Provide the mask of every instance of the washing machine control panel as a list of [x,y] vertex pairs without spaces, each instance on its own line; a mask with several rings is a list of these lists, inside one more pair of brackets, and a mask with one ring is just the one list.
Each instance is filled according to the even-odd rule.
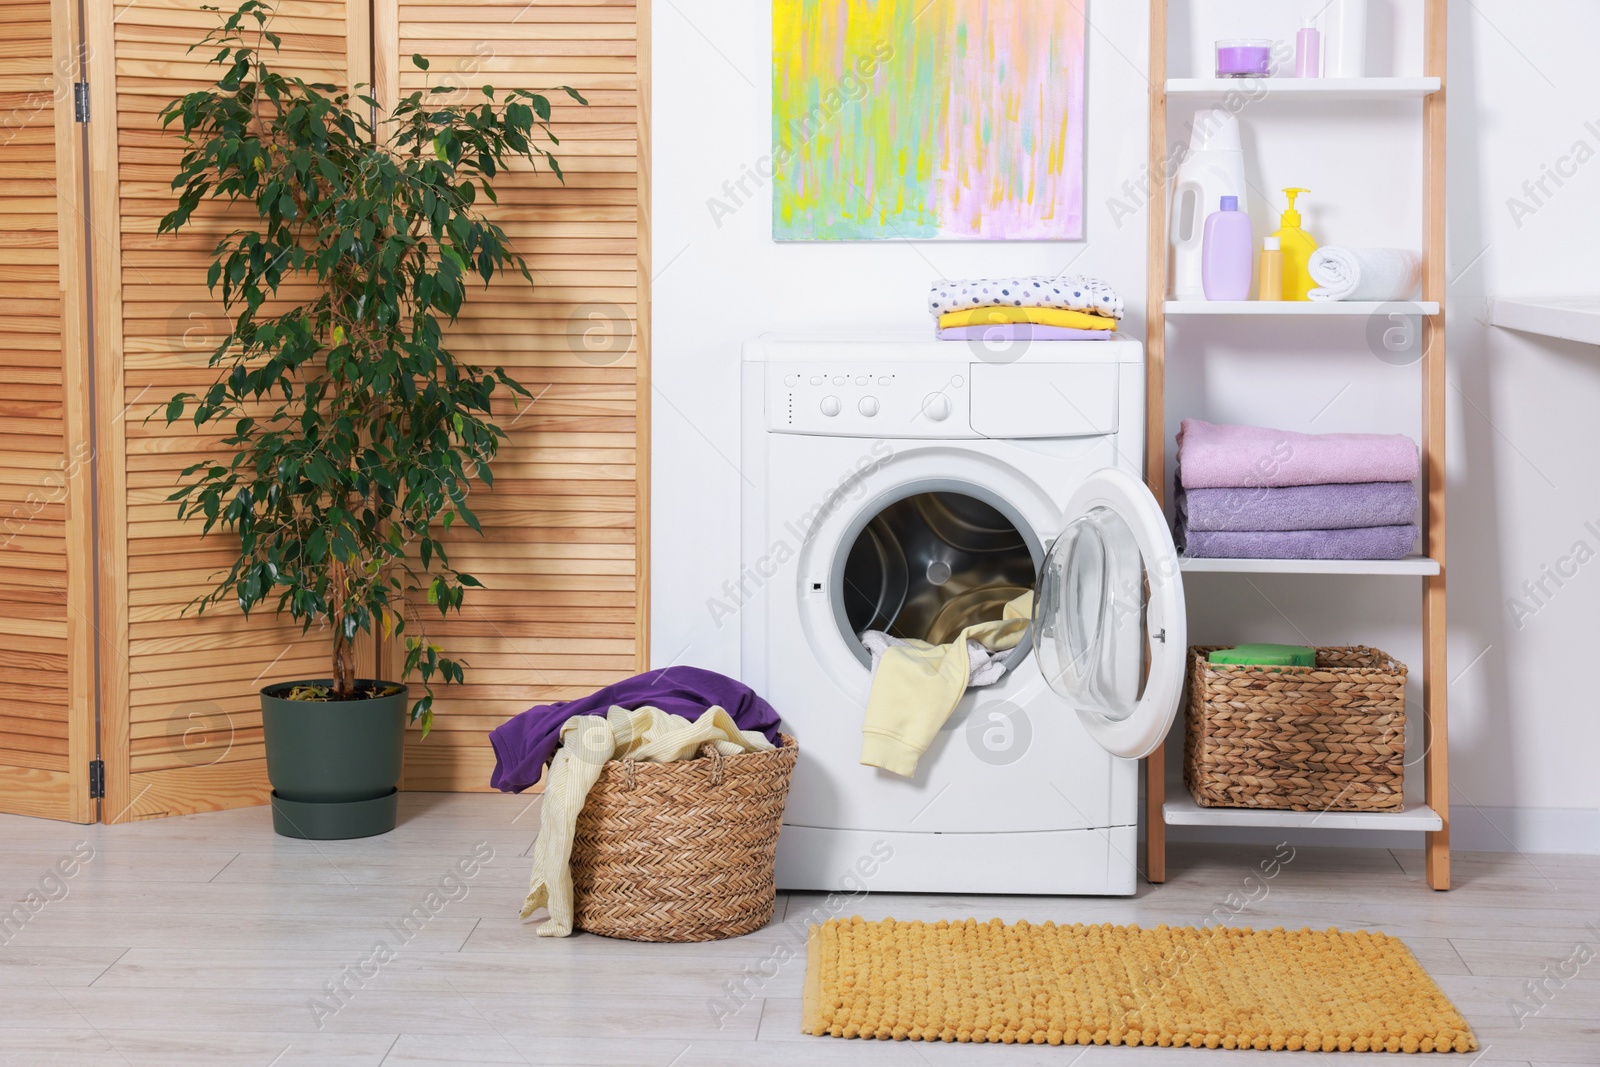
[[835,436],[955,439],[983,437],[970,424],[971,376],[969,367],[959,363],[894,363],[877,366],[789,363],[767,365],[767,412],[770,431]]

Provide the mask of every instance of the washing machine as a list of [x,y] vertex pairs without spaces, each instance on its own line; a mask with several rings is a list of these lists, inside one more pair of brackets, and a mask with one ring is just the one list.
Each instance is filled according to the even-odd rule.
[[[1162,511],[1141,480],[1145,442],[1143,345],[1131,340],[1016,343],[1002,349],[909,337],[765,337],[743,346],[741,572],[717,602],[719,615],[738,614],[743,678],[775,706],[801,746],[778,846],[777,881],[783,889],[1123,895],[1136,891],[1140,758],[1163,741],[1180,702],[1186,641],[1183,592],[1176,551]],[[944,643],[972,623],[998,618],[1006,603],[1029,588],[1035,592],[1032,624],[997,685],[967,690],[910,778],[860,764],[861,732],[872,679],[863,631]]]

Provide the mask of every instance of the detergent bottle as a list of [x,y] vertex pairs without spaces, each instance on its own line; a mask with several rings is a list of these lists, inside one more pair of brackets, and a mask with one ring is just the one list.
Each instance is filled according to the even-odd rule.
[[1308,301],[1310,289],[1317,287],[1309,272],[1309,260],[1318,247],[1317,242],[1301,227],[1302,217],[1296,206],[1297,196],[1310,190],[1302,188],[1288,188],[1284,190],[1288,205],[1282,215],[1280,228],[1271,236],[1279,241],[1282,257],[1282,299],[1286,301]]
[[1195,116],[1188,152],[1177,170],[1172,196],[1169,226],[1173,268],[1172,291],[1176,300],[1205,300],[1203,272],[1204,222],[1225,195],[1238,197],[1240,211],[1249,214],[1244,162],[1238,117],[1225,109],[1201,109]]

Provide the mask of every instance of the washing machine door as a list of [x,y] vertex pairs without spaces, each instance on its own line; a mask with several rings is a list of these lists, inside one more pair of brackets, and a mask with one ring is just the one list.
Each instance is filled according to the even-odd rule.
[[1075,708],[1089,734],[1110,753],[1125,758],[1141,758],[1159,746],[1169,730],[1181,698],[1186,648],[1185,605],[1176,549],[1162,511],[1143,483],[1125,471],[1109,467],[1092,475],[1068,500],[1063,530],[1046,555],[1038,583],[1033,622],[1034,656],[1048,684]]

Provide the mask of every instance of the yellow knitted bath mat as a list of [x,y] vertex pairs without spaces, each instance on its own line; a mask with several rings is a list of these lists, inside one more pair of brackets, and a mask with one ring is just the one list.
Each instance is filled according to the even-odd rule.
[[1175,927],[1097,926],[987,922],[869,922],[856,918],[811,927],[802,1017],[803,1033],[828,1036],[960,1042],[1143,1045],[1322,1051],[1474,1051],[1478,1045],[1466,1022],[1401,941],[1380,933]]

